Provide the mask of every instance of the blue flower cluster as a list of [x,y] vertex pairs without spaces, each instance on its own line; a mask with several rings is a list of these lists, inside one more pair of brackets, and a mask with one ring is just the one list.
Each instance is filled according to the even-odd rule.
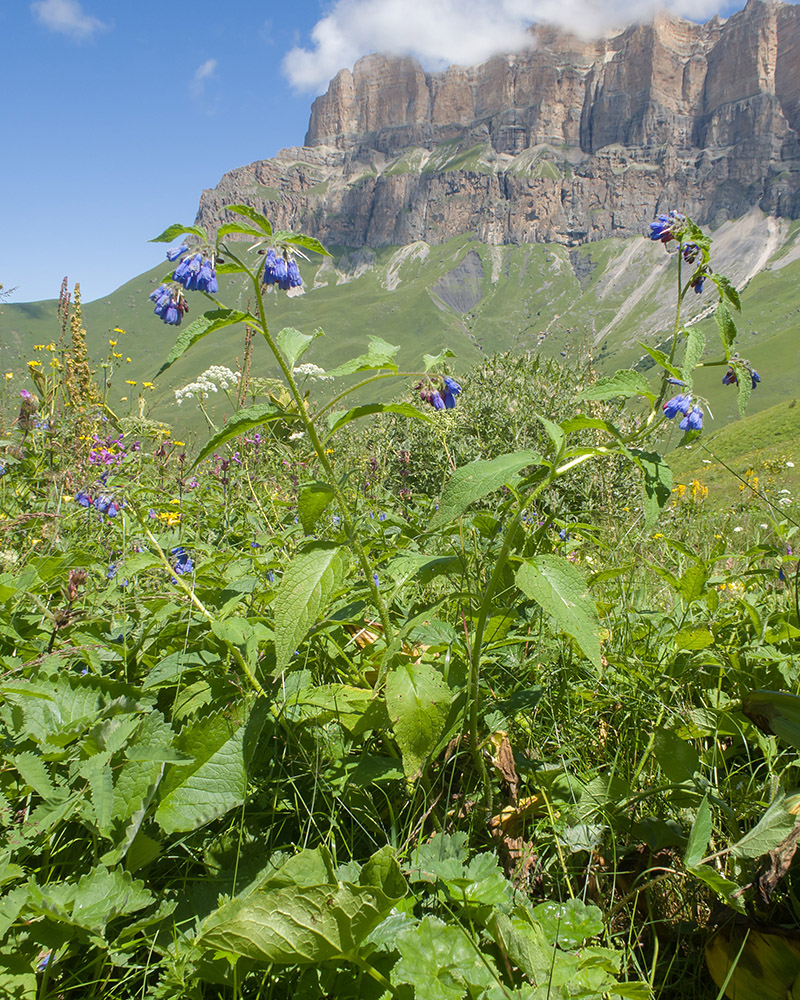
[[74,497],[74,502],[79,506],[86,508],[92,508],[98,511],[99,514],[106,515],[110,518],[116,517],[123,504],[104,494],[99,494],[93,498],[88,492],[81,490],[76,493]]
[[456,402],[456,396],[460,394],[462,390],[460,384],[448,376],[444,376],[439,387],[435,388],[429,383],[420,383],[417,387],[420,391],[420,398],[438,410],[455,408]]
[[262,283],[268,286],[275,285],[282,290],[287,290],[294,287],[302,286],[302,280],[296,260],[291,256],[287,257],[280,253],[276,254],[275,249],[271,249],[266,252]]
[[654,241],[660,241],[665,244],[673,240],[678,238],[675,234],[681,231],[686,220],[684,215],[676,211],[672,211],[668,214],[660,214],[655,221],[650,223],[650,239]]
[[201,253],[197,253],[183,258],[173,274],[173,279],[188,290],[196,290],[212,294],[218,292],[218,285],[213,257],[206,256]]
[[[734,384],[738,385],[738,375],[733,367],[729,367],[722,379],[722,383],[726,385]],[[751,388],[755,389],[761,378],[755,369],[746,366],[751,378]]]
[[702,430],[704,413],[701,407],[694,402],[690,393],[680,393],[663,404],[663,412],[668,419],[674,419],[679,413],[683,417],[679,425],[682,430]]
[[193,563],[190,555],[182,545],[171,548],[172,564],[175,573],[179,575],[183,575],[191,573],[193,569]]
[[180,326],[183,315],[189,311],[189,307],[181,289],[177,285],[163,284],[149,295],[149,299],[156,303],[154,311],[166,324]]

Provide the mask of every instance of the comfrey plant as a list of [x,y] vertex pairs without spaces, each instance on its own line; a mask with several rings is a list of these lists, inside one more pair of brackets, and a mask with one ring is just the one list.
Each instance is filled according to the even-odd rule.
[[[377,617],[374,647],[376,696],[417,709],[389,709],[408,780],[418,779],[424,762],[466,725],[477,783],[490,810],[492,789],[485,763],[482,702],[487,690],[481,680],[493,616],[543,609],[585,658],[601,669],[598,611],[579,567],[554,543],[546,497],[553,483],[588,462],[625,459],[642,473],[644,522],[651,527],[671,497],[672,477],[668,466],[651,447],[660,432],[677,417],[687,442],[703,429],[704,405],[693,389],[693,375],[707,347],[700,327],[682,322],[682,307],[686,294],[704,294],[704,285],[714,283],[720,295],[716,313],[724,357],[708,364],[728,366],[737,378],[741,403],[753,386],[752,370],[731,351],[737,332],[728,306],[739,309],[738,294],[729,281],[710,267],[710,240],[691,220],[675,212],[660,217],[651,227],[651,238],[677,250],[677,306],[669,353],[642,345],[663,371],[660,387],[654,387],[642,373],[628,369],[598,380],[577,393],[573,415],[559,423],[532,410],[544,432],[542,449],[518,451],[472,462],[451,474],[422,538],[405,538],[403,582],[391,589],[385,581],[392,578],[390,559],[375,564],[369,529],[361,524],[344,491],[348,476],[333,469],[331,435],[356,419],[389,412],[435,424],[443,418],[433,411],[454,409],[463,387],[449,375],[437,371],[446,355],[425,358],[425,372],[400,373],[392,358],[399,349],[374,336],[366,353],[324,373],[327,378],[363,375],[324,404],[316,404],[303,382],[320,378],[320,370],[301,359],[322,331],[309,335],[288,327],[274,336],[267,325],[264,290],[291,291],[303,284],[297,260],[303,250],[328,254],[316,239],[288,232],[274,232],[267,219],[247,205],[232,205],[227,210],[246,220],[221,225],[213,250],[199,227],[172,226],[156,239],[166,242],[188,235],[200,241],[202,260],[215,260],[219,276],[243,275],[250,284],[255,308],[246,312],[216,305],[183,331],[160,371],[164,371],[202,338],[234,324],[245,324],[264,339],[281,373],[286,397],[271,392],[269,402],[243,409],[202,448],[196,463],[219,451],[226,443],[277,420],[291,439],[309,445],[315,454],[320,478],[299,490],[297,520],[305,536],[283,576],[271,605],[274,644],[273,675],[289,671],[337,592],[344,590],[354,557],[359,581],[353,595],[364,595]],[[433,663],[410,663],[402,648],[411,624],[400,592],[416,567],[425,567],[431,545],[452,552],[463,552],[462,519],[472,517],[469,509],[501,491],[500,499],[491,501],[491,515],[481,514],[480,531],[491,540],[474,586],[463,588],[464,565],[459,558],[452,587],[463,595],[464,682],[447,680]],[[376,402],[345,408],[346,396],[381,379],[413,375],[423,407],[401,402]],[[634,430],[626,432],[594,414],[593,402],[622,398],[644,406]],[[239,650],[234,656],[256,690],[264,694],[258,661]],[[334,541],[315,537],[328,506],[337,506]],[[532,525],[530,511],[541,512]]]

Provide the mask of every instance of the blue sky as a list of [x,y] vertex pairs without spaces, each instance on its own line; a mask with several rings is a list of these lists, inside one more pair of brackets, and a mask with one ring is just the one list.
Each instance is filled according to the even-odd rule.
[[[429,70],[454,62],[473,63],[489,56],[488,48],[512,50],[532,17],[602,26],[652,15],[653,0],[493,0],[398,0],[298,0],[280,5],[244,0],[166,4],[163,0],[111,3],[106,0],[6,0],[0,6],[2,123],[6,146],[0,165],[3,235],[0,245],[0,280],[16,302],[56,297],[63,277],[80,282],[85,302],[102,296],[163,259],[163,247],[146,242],[172,222],[193,222],[202,188],[214,186],[225,171],[303,143],[311,102],[335,72],[368,51],[392,49],[414,53]],[[698,18],[739,8],[716,0],[669,0],[671,10]]]

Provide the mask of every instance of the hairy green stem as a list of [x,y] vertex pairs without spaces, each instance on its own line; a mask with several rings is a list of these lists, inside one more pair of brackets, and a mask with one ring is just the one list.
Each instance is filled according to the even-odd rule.
[[374,570],[366,551],[357,536],[349,507],[312,418],[306,411],[303,398],[290,368],[269,331],[267,323],[259,277],[248,270],[253,284],[257,302],[262,335],[278,363],[296,404],[299,418],[303,424],[319,461],[328,476],[330,485],[340,509],[343,523],[349,544],[354,553],[363,571],[381,620],[385,642],[390,642],[393,631],[386,606],[374,577]]

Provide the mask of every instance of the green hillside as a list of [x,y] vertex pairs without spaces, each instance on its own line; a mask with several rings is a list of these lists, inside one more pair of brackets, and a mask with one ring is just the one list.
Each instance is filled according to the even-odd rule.
[[774,506],[761,502],[762,511],[776,516],[800,495],[800,406],[794,398],[732,423],[702,438],[689,447],[672,452],[668,458],[676,483],[687,484],[697,480],[708,489],[707,505],[716,508],[732,504],[757,502],[756,493],[770,501]]
[[[268,297],[269,320],[274,331],[289,324],[307,332],[322,326],[327,336],[316,342],[309,359],[327,368],[360,351],[371,334],[400,345],[399,365],[415,370],[422,355],[448,347],[455,353],[454,369],[464,371],[481,358],[500,350],[537,351],[574,360],[589,358],[603,371],[635,365],[645,370],[652,365],[637,341],[655,346],[665,340],[672,325],[674,258],[648,239],[606,239],[571,250],[556,244],[489,246],[463,235],[443,245],[414,244],[401,248],[361,249],[333,248],[333,261],[319,258],[303,265],[305,295]],[[800,248],[797,224],[779,224],[755,212],[725,225],[715,237],[713,265],[743,287],[740,348],[763,376],[750,404],[753,413],[793,397],[800,367],[794,332],[800,305]],[[131,280],[108,297],[83,305],[90,352],[97,362],[121,352],[108,401],[124,415],[140,390],[124,382],[152,380],[178,332],[155,318],[147,296],[169,270],[165,263]],[[235,367],[243,345],[243,330],[233,329],[202,341],[146,393],[152,414],[186,433],[199,421],[195,410],[175,407],[173,389],[189,382],[212,363]],[[5,305],[0,308],[0,368],[24,373],[25,361],[37,358],[32,346],[58,340],[55,300]],[[697,390],[708,398],[717,427],[738,419],[735,395],[720,384],[720,369],[715,367],[697,377]],[[221,281],[220,300],[232,305],[247,306],[248,290],[239,276]],[[689,318],[715,304],[712,288],[686,305]],[[714,319],[706,319],[709,359],[720,358]],[[202,296],[192,295],[192,319],[203,306]],[[253,371],[264,374],[265,358],[256,354]],[[220,417],[228,402],[216,403]],[[111,333],[116,327],[126,331],[124,336]]]

